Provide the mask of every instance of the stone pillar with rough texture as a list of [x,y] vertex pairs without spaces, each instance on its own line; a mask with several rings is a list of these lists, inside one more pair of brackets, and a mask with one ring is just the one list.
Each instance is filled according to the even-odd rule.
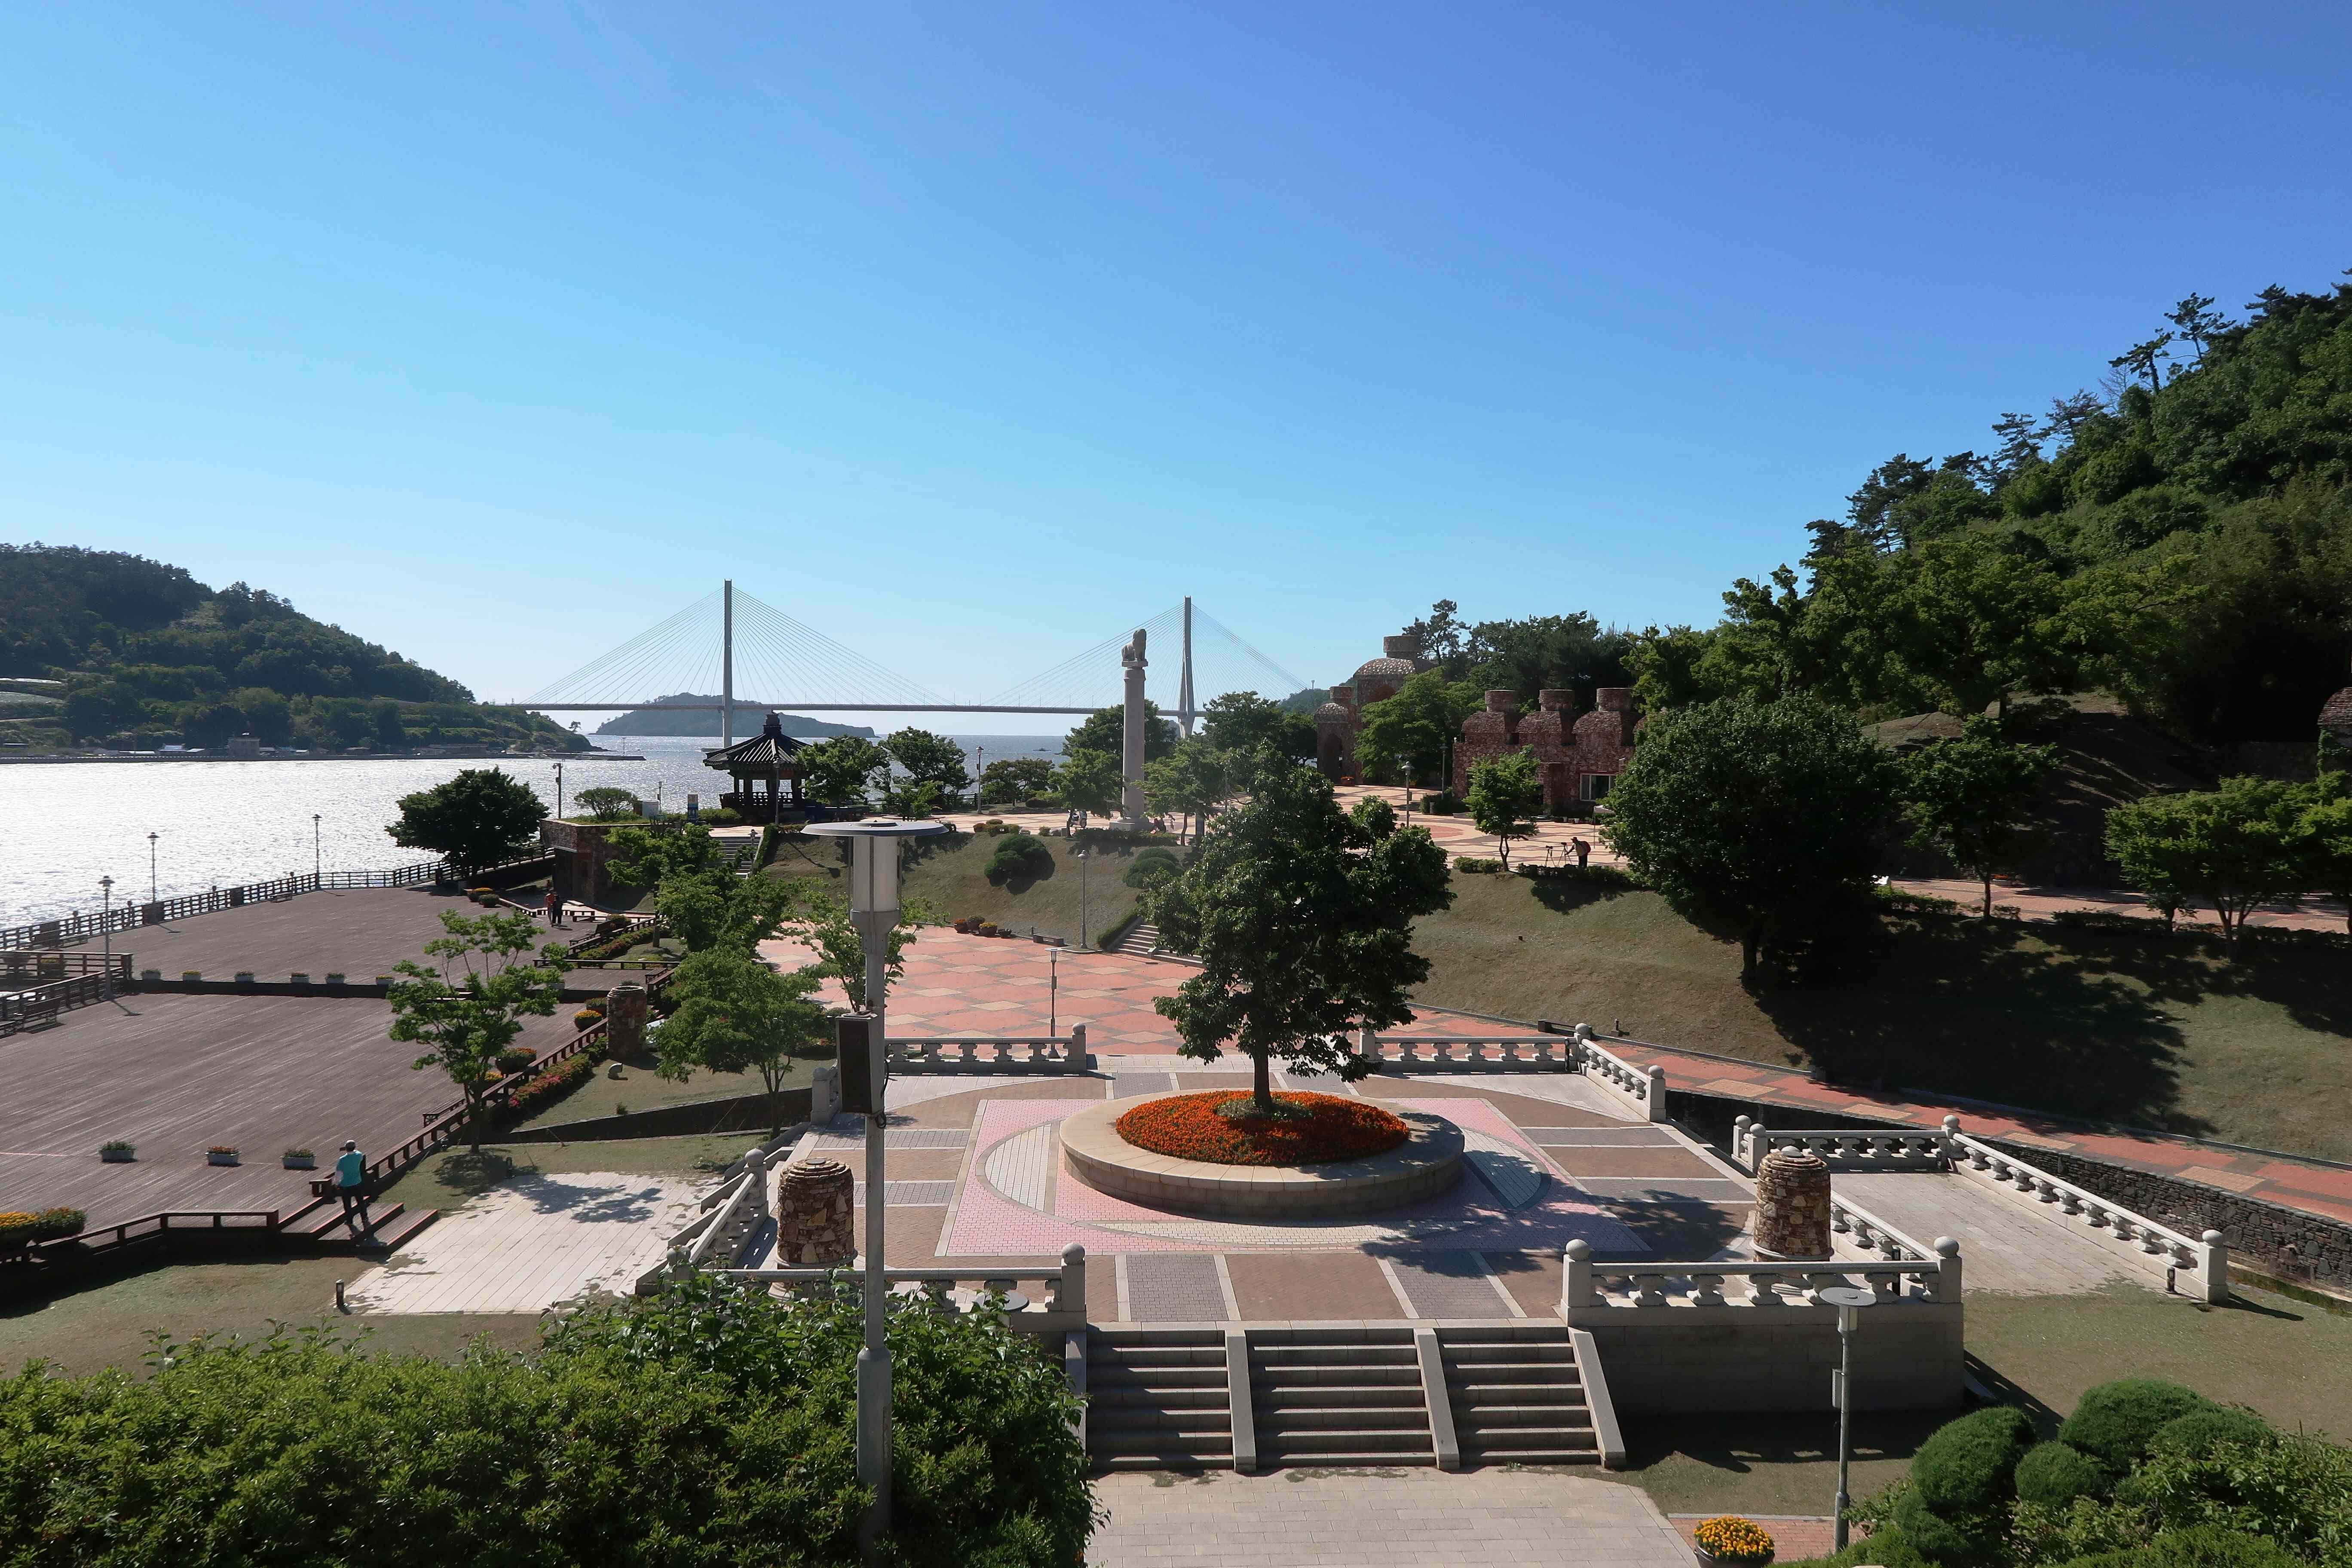
[[1124,691],[1122,749],[1122,815],[1126,827],[1139,832],[1145,825],[1144,770],[1146,762],[1147,714],[1145,689],[1147,667],[1145,630],[1138,628],[1122,652]]
[[856,1257],[855,1208],[855,1177],[845,1164],[822,1158],[786,1167],[780,1183],[777,1205],[777,1255],[780,1266],[790,1268],[828,1267],[850,1263]]
[[1823,1258],[1831,1257],[1831,1172],[1822,1157],[1807,1150],[1784,1148],[1768,1153],[1758,1167],[1754,1236],[1757,1253],[1791,1258]]
[[607,995],[607,1055],[624,1059],[640,1057],[646,1049],[648,995],[641,984],[632,982],[611,988]]

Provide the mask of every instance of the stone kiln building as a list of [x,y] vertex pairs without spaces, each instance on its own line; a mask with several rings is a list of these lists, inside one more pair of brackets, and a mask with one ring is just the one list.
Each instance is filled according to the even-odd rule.
[[1580,714],[1580,694],[1570,689],[1547,689],[1538,693],[1538,711],[1520,717],[1517,693],[1501,689],[1486,692],[1486,709],[1467,718],[1454,752],[1452,787],[1457,795],[1467,791],[1472,768],[1522,750],[1533,750],[1539,767],[1546,811],[1569,809],[1572,803],[1599,803],[1631,757],[1637,727],[1631,688],[1602,688],[1594,692],[1595,707]]
[[1359,773],[1356,747],[1364,709],[1394,694],[1415,674],[1433,667],[1433,662],[1421,658],[1419,638],[1409,634],[1383,638],[1383,656],[1360,665],[1349,682],[1331,688],[1330,698],[1314,715],[1318,737],[1318,766],[1334,782],[1356,782]]

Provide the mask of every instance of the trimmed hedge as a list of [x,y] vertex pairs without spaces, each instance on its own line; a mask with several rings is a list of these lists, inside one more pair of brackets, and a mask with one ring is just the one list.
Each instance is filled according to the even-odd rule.
[[2212,1527],[2203,1526],[2161,1533],[2141,1546],[2073,1559],[2060,1568],[2309,1568],[2309,1561],[2264,1537]]
[[2016,1493],[2012,1478],[2021,1458],[2035,1445],[2032,1421],[2022,1411],[2011,1406],[1993,1406],[1964,1415],[1939,1427],[1917,1449],[1910,1472],[1916,1493],[1924,1504],[1939,1512],[1989,1508],[2006,1501]]
[[990,884],[999,886],[1016,880],[1040,880],[1053,874],[1056,865],[1051,851],[1036,836],[1018,830],[999,837],[983,873]]
[[2204,1458],[2221,1443],[2259,1444],[2274,1435],[2270,1424],[2252,1412],[2237,1409],[2219,1408],[2194,1412],[2164,1424],[2150,1441],[2149,1451]]
[[2112,1381],[2086,1390],[2058,1433],[2060,1440],[2092,1456],[2117,1475],[2126,1471],[2146,1454],[2158,1431],[2180,1416],[2219,1409],[2213,1402],[2179,1384],[2158,1379],[2136,1378]]
[[2014,1472],[2015,1491],[2021,1500],[2053,1509],[2063,1509],[2079,1497],[2098,1497],[2107,1492],[2113,1478],[2098,1461],[2063,1442],[2042,1442],[2023,1455]]

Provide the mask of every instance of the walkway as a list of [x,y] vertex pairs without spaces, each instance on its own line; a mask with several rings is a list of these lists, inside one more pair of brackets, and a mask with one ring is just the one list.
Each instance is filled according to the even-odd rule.
[[1455,1474],[1402,1468],[1340,1475],[1293,1469],[1256,1477],[1213,1471],[1173,1480],[1165,1474],[1118,1472],[1097,1480],[1097,1498],[1108,1515],[1086,1552],[1088,1568],[1167,1568],[1175,1564],[1261,1563],[1292,1568],[1559,1568],[1561,1564],[1608,1564],[1614,1568],[1689,1568],[1693,1555],[1682,1534],[1642,1491],[1625,1484],[1548,1472],[1488,1469]]
[[662,1258],[666,1239],[693,1219],[708,1182],[608,1173],[518,1175],[442,1217],[383,1264],[362,1274],[346,1294],[356,1311],[379,1314],[531,1313],[593,1293],[630,1294],[639,1275]]

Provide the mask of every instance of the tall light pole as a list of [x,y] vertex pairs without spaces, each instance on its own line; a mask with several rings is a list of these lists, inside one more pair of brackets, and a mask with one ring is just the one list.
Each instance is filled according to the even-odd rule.
[[1058,982],[1057,964],[1059,947],[1049,947],[1049,1037],[1057,1036],[1057,996]]
[[1852,1338],[1858,1326],[1861,1310],[1877,1303],[1875,1289],[1849,1286],[1826,1287],[1816,1293],[1820,1302],[1836,1308],[1841,1356],[1835,1391],[1839,1419],[1838,1478],[1833,1530],[1836,1550],[1843,1551],[1848,1537],[1850,1432],[1852,1407],[1851,1359]]
[[944,823],[882,818],[852,823],[814,824],[805,829],[812,836],[846,837],[855,842],[849,900],[852,921],[860,935],[866,966],[869,1102],[866,1122],[865,1343],[856,1360],[856,1449],[858,1479],[871,1489],[876,1500],[860,1532],[862,1548],[870,1554],[891,1524],[891,1366],[887,1340],[887,1294],[885,1270],[885,1100],[887,1058],[886,1016],[888,940],[898,921],[898,840],[948,831]]
[[322,862],[320,844],[320,834],[321,814],[313,813],[314,835],[314,891],[322,880]]
[[102,981],[102,994],[110,1000],[112,995],[112,973],[110,954],[110,893],[113,881],[110,876],[101,876],[100,882],[102,897],[101,933],[104,968]]
[[1074,851],[1074,857],[1079,866],[1081,879],[1081,946],[1084,950],[1087,945],[1087,853],[1083,847]]
[[157,849],[158,833],[152,831],[148,836],[151,847],[151,903],[158,901],[157,860]]
[[553,764],[556,793],[556,804],[555,817],[560,821],[563,816],[563,763],[559,761]]

